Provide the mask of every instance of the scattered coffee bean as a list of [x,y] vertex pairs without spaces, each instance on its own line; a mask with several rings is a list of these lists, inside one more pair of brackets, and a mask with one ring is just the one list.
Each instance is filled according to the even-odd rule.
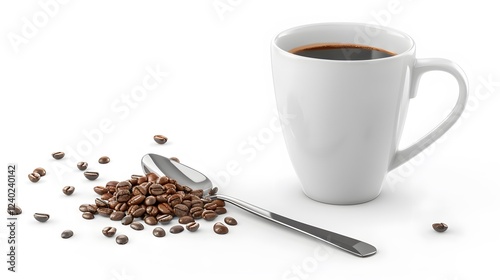
[[194,222],[194,218],[190,216],[184,216],[180,218],[179,218],[178,222],[181,224],[187,224],[193,222]]
[[199,223],[192,221],[194,222],[191,222],[186,225],[186,229],[191,232],[193,232],[197,231],[199,227]]
[[443,223],[434,223],[432,226],[435,231],[440,232],[445,232],[448,228],[447,224]]
[[166,233],[164,229],[160,227],[155,227],[153,231],[153,235],[157,237],[163,237],[167,234]]
[[112,209],[105,207],[98,207],[97,209],[97,213],[98,213],[103,216],[108,217],[114,212],[113,209]]
[[180,163],[180,160],[176,157],[170,157],[170,160],[174,161],[178,163]]
[[65,153],[63,152],[54,152],[56,153],[52,153],[52,156],[53,158],[58,160],[63,158],[65,155]]
[[218,222],[214,224],[213,229],[215,233],[220,234],[227,234],[229,230],[225,225],[219,222]]
[[125,213],[121,211],[114,211],[114,212],[110,214],[110,219],[114,221],[120,221],[125,217]]
[[169,231],[170,231],[170,233],[176,234],[181,233],[184,229],[184,227],[180,225],[174,225],[176,226],[172,226]]
[[142,223],[138,222],[132,222],[130,225],[131,228],[135,230],[142,230],[144,229],[144,225]]
[[80,211],[83,212],[87,212],[87,211],[89,204],[81,204],[79,208]]
[[86,171],[85,173],[84,171],[84,176],[89,180],[95,180],[99,177],[99,173],[98,172]]
[[75,189],[73,186],[65,186],[62,190],[64,194],[69,196],[70,195],[74,193]]
[[98,162],[101,164],[106,164],[110,162],[110,158],[106,156],[103,156],[99,158]]
[[129,225],[134,221],[134,217],[131,215],[126,215],[122,220],[122,222],[121,220],[122,225]]
[[173,218],[173,216],[168,214],[162,214],[158,216],[157,217],[157,221],[162,224],[166,224],[170,222]]
[[94,219],[94,214],[91,212],[83,212],[82,215],[83,218],[88,220],[93,219]]
[[9,205],[7,209],[7,213],[10,215],[18,215],[22,213],[22,209],[17,205]]
[[159,144],[165,144],[168,140],[168,138],[162,135],[155,135],[154,137],[154,141]]
[[104,187],[100,186],[97,186],[93,188],[94,192],[100,195],[102,195],[108,193],[108,189]]
[[50,217],[50,215],[49,214],[39,213],[35,213],[34,216],[35,219],[40,222],[46,222]]
[[73,231],[71,230],[65,230],[61,233],[61,237],[64,239],[67,239],[73,236]]
[[107,237],[111,237],[115,235],[116,231],[117,231],[115,227],[108,227],[110,226],[103,228],[102,231],[103,235]]
[[214,187],[209,191],[209,195],[215,195],[218,191],[218,187]]
[[33,173],[37,173],[42,177],[46,175],[46,170],[44,168],[40,167],[36,168],[33,171]]
[[88,166],[88,163],[86,162],[78,162],[77,164],[77,168],[82,171],[86,170]]
[[120,245],[122,245],[127,244],[129,240],[127,236],[125,235],[118,235],[116,238],[116,243]]
[[230,216],[224,218],[224,222],[229,225],[237,225],[237,223],[236,219],[235,219],[232,217],[228,217]]
[[28,176],[28,177],[30,181],[35,183],[39,181],[41,177],[39,173],[38,173],[32,172],[34,173],[30,173]]

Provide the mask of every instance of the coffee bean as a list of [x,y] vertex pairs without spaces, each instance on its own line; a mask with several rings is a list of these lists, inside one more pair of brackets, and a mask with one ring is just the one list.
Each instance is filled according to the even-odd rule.
[[229,225],[237,225],[237,223],[236,219],[235,219],[232,217],[228,217],[230,216],[224,218],[224,222]]
[[121,224],[124,225],[129,225],[133,222],[134,218],[132,215],[127,215],[122,219]]
[[64,239],[67,239],[73,236],[73,231],[71,230],[65,230],[61,233],[61,237]]
[[107,188],[109,192],[114,194],[115,193],[117,189],[116,187],[119,182],[117,181],[109,181],[108,183],[107,181],[105,188],[106,186],[106,190]]
[[215,195],[218,191],[218,187],[214,187],[209,191],[209,195]]
[[54,152],[56,153],[52,153],[52,157],[55,159],[59,159],[58,160],[63,158],[65,155],[65,153],[63,152]]
[[204,210],[202,214],[202,218],[208,221],[212,221],[213,220],[218,216],[215,212],[216,211],[210,210]]
[[194,222],[194,218],[190,216],[182,216],[184,217],[180,217],[178,221],[181,224],[187,224],[193,222]]
[[434,223],[432,226],[435,231],[440,232],[445,232],[448,228],[447,224],[443,223]]
[[86,212],[89,205],[90,204],[81,204],[79,208],[80,211],[82,212]]
[[216,203],[215,202],[211,202],[209,203],[208,203],[204,205],[204,209],[210,210],[214,210],[218,207]]
[[146,213],[151,216],[155,216],[159,214],[159,210],[158,210],[157,206],[156,206],[151,205],[146,207]]
[[94,214],[97,213],[97,209],[98,207],[94,204],[89,204],[87,207],[87,212],[90,212]]
[[213,201],[217,206],[218,207],[223,207],[225,206],[225,202],[223,200],[217,199]]
[[44,168],[40,167],[36,168],[33,171],[33,173],[37,173],[42,177],[46,175],[46,170]]
[[118,221],[122,220],[125,216],[125,213],[121,211],[116,211],[112,213],[111,212],[110,219],[114,221]]
[[154,205],[156,204],[156,200],[157,201],[155,196],[150,196],[146,197],[146,198],[144,202],[144,204],[149,206]]
[[136,195],[129,199],[127,203],[130,205],[138,205],[144,201],[146,197],[144,195],[140,194]]
[[172,161],[176,161],[174,162],[180,163],[180,160],[176,157],[170,157],[171,162]]
[[88,163],[86,162],[78,162],[77,164],[77,168],[82,171],[86,170],[88,166]]
[[86,171],[85,173],[84,171],[84,176],[89,180],[95,180],[99,177],[99,173],[97,172],[90,171]]
[[69,196],[69,195],[73,194],[73,193],[75,190],[76,189],[72,186],[65,186],[62,190],[64,194]]
[[114,227],[108,227],[110,226],[103,228],[102,231],[103,235],[107,237],[111,237],[115,235],[116,231],[116,228]]
[[10,205],[7,208],[7,212],[8,214],[13,216],[14,215],[18,215],[22,213],[22,209],[17,205],[8,204]]
[[199,227],[199,223],[192,221],[194,222],[191,222],[186,225],[186,229],[191,232],[193,232],[197,231]]
[[159,211],[164,214],[168,214],[170,215],[174,214],[174,211],[170,205],[166,203],[160,203],[162,204],[158,204],[158,207],[157,205]]
[[229,231],[229,229],[223,224],[219,222],[218,222],[214,224],[213,229],[215,233],[220,234],[227,234]]
[[176,204],[174,208],[174,212],[177,217],[187,216],[189,213],[189,209],[186,205],[182,204]]
[[182,232],[183,230],[184,232],[184,227],[180,225],[174,225],[176,226],[172,226],[169,231],[171,232],[169,233],[177,234]]
[[173,218],[173,216],[168,214],[161,214],[156,217],[157,221],[162,224],[166,224],[170,222]]
[[150,173],[146,174],[146,175],[148,179],[148,182],[152,182],[152,183],[156,182],[159,177],[159,176],[154,173]]
[[144,225],[142,223],[138,222],[132,222],[130,225],[131,228],[135,230],[142,230],[144,229]]
[[130,191],[128,190],[121,189],[116,192],[115,191],[116,200],[119,202],[126,202],[130,201],[131,197],[132,197]]
[[96,206],[99,207],[109,207],[109,203],[106,201],[100,198],[96,198],[95,201]]
[[201,207],[192,207],[190,210],[190,214],[193,218],[198,219],[202,218],[203,208]]
[[154,217],[156,216],[148,216],[144,218],[144,222],[149,225],[156,225],[158,222],[156,218]]
[[125,190],[130,191],[132,187],[132,185],[130,181],[122,181],[118,183],[117,182],[116,187],[117,191],[120,190]]
[[46,222],[50,217],[50,215],[49,214],[39,213],[35,213],[34,216],[35,219],[40,222]]
[[149,187],[149,193],[156,196],[159,195],[161,195],[165,193],[165,187],[162,185],[155,183]]
[[168,140],[168,138],[162,135],[154,135],[154,141],[159,144],[165,144]]
[[94,214],[90,212],[83,212],[82,215],[83,218],[88,220],[93,219],[94,219]]
[[127,244],[129,240],[127,236],[125,235],[118,235],[115,240],[117,244],[122,245]]
[[108,217],[113,213],[113,209],[112,209],[105,207],[98,207],[97,209],[97,213],[98,213],[103,216]]
[[157,184],[164,185],[168,183],[169,181],[169,177],[165,176],[162,176],[158,178],[156,182]]
[[217,207],[214,211],[219,215],[221,215],[227,213],[227,209],[223,207]]
[[100,164],[106,164],[110,162],[110,158],[106,156],[103,156],[99,158],[98,161]]
[[176,205],[181,203],[182,202],[182,198],[181,198],[180,194],[176,194],[178,193],[171,195],[168,199],[168,204],[169,204],[173,207],[177,206]]
[[167,234],[166,233],[164,229],[160,227],[155,227],[153,231],[153,235],[156,237],[163,237]]
[[146,213],[146,209],[141,207],[139,208],[138,208],[131,212],[131,215],[134,217],[141,217]]
[[34,173],[30,173],[28,176],[28,177],[30,181],[35,183],[39,181],[41,177],[39,173],[38,173],[32,172]]
[[105,195],[103,194],[109,193],[108,189],[104,187],[100,186],[97,186],[93,188],[94,192],[100,195]]

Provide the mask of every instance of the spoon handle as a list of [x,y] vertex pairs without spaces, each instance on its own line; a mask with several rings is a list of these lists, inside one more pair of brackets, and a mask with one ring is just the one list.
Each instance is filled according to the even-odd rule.
[[264,218],[295,230],[325,242],[333,246],[346,251],[360,257],[366,257],[375,254],[377,251],[375,247],[367,243],[343,235],[305,224],[283,216],[279,215],[238,199],[229,196],[216,194],[218,195],[211,195],[210,198],[223,200],[263,218]]

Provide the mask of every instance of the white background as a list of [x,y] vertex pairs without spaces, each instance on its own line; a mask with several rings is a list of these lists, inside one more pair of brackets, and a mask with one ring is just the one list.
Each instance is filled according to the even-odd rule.
[[[499,166],[500,72],[498,68],[498,13],[492,1],[423,1],[397,0],[359,1],[258,1],[236,0],[181,1],[3,1],[0,5],[0,73],[3,185],[5,190],[7,162],[18,163],[18,203],[24,210],[18,221],[18,273],[7,272],[7,241],[6,212],[2,210],[0,237],[2,279],[29,279],[61,276],[77,279],[125,280],[154,278],[177,279],[193,276],[222,279],[492,279],[498,276],[499,229]],[[270,66],[270,40],[280,31],[297,25],[327,21],[369,22],[404,30],[416,40],[418,57],[443,57],[456,61],[468,75],[471,98],[460,122],[438,142],[412,161],[390,173],[379,197],[368,203],[352,206],[337,206],[317,203],[304,196],[289,161],[281,134],[276,127],[277,119]],[[82,219],[77,207],[96,198],[92,188],[109,180],[123,180],[140,171],[140,157],[149,152],[179,157],[181,161],[209,175],[220,187],[220,191],[286,216],[371,243],[378,248],[378,254],[368,258],[359,258],[229,206],[228,213],[240,222],[224,237],[211,232],[211,223],[202,221],[199,232],[153,237],[150,226],[139,232],[101,217],[89,221]],[[439,122],[455,103],[457,87],[455,81],[445,74],[432,73],[423,78],[417,98],[412,100],[402,145],[409,145]],[[131,239],[128,245],[120,246],[99,232],[106,225],[114,225]],[[86,180],[74,164],[80,160],[89,161],[89,170],[100,171],[101,177],[93,182]],[[141,93],[137,91],[152,70],[162,72],[152,88]],[[48,174],[34,185],[26,175],[39,166],[45,167]],[[32,218],[34,212],[50,212],[51,219],[42,225]],[[433,222],[446,222],[450,229],[442,234],[432,231]],[[158,145],[151,138],[156,134],[169,136],[168,144]],[[50,157],[54,151],[66,151],[68,156],[58,162]],[[60,239],[60,232],[70,228],[76,233],[70,240]],[[67,185],[76,186],[76,192],[68,198],[60,190]],[[109,165],[99,165],[96,160],[103,155],[111,156]],[[1,209],[7,206],[6,190],[0,191]]]

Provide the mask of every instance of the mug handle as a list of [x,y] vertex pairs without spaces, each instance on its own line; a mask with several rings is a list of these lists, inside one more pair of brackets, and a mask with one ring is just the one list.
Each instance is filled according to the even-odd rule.
[[459,88],[459,94],[458,99],[453,109],[447,117],[442,122],[426,135],[412,145],[403,150],[396,151],[393,159],[389,166],[389,171],[393,170],[409,160],[428,147],[439,138],[454,125],[464,110],[466,105],[468,94],[468,88],[466,76],[462,69],[455,63],[449,60],[440,58],[428,58],[424,59],[417,59],[414,65],[410,88],[410,98],[415,97],[418,87],[419,80],[424,73],[431,71],[443,71],[449,73],[457,80]]

